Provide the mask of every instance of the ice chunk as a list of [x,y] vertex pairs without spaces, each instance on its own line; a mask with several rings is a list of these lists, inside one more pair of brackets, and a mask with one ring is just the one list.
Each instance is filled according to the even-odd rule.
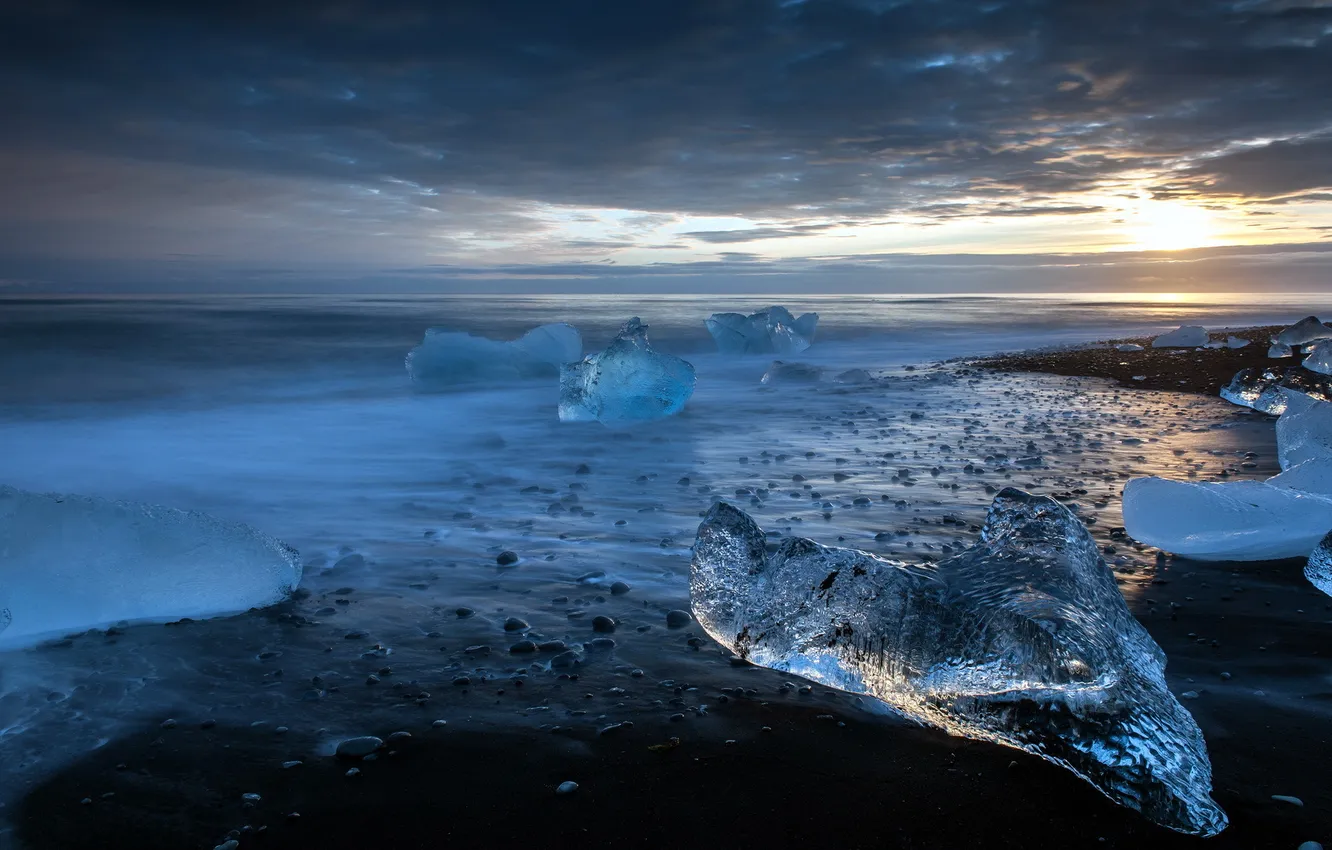
[[1128,353],[1129,352],[1140,352],[1145,350],[1143,346],[1135,344],[1128,343],[1126,344],[1121,344],[1114,347],[1116,351]]
[[761,383],[765,385],[772,385],[782,383],[817,383],[823,378],[824,370],[820,367],[808,364],[776,360],[772,362],[761,379]]
[[1122,496],[1125,531],[1135,540],[1189,558],[1206,561],[1249,561],[1304,557],[1332,525],[1332,497],[1262,482],[1193,483],[1152,477],[1130,480]]
[[1288,470],[1309,460],[1332,460],[1332,403],[1316,400],[1304,394],[1285,390],[1288,406],[1276,424],[1276,434],[1279,464],[1283,470]]
[[1273,342],[1269,348],[1268,353],[1268,357],[1274,359],[1288,358],[1293,356],[1293,350],[1291,346],[1276,342]]
[[1156,348],[1177,347],[1200,347],[1208,344],[1208,335],[1206,329],[1198,326],[1182,326],[1175,330],[1157,337],[1152,341],[1152,347]]
[[695,368],[683,359],[654,351],[647,339],[648,326],[635,317],[625,323],[616,339],[603,351],[560,367],[559,418],[563,421],[583,421],[598,420],[604,423],[629,422],[662,418],[679,412],[693,393],[696,381]]
[[1324,324],[1315,316],[1309,316],[1279,333],[1275,342],[1289,346],[1299,346],[1323,339],[1332,338],[1332,328]]
[[1267,480],[1268,484],[1323,495],[1332,496],[1332,459],[1322,458],[1312,458],[1304,461]]
[[721,352],[734,354],[773,353],[788,355],[801,353],[812,345],[818,318],[818,313],[805,313],[797,319],[784,307],[775,306],[747,315],[737,313],[718,313],[705,320],[705,324]]
[[423,388],[440,388],[478,381],[554,376],[562,364],[578,360],[582,355],[582,341],[578,330],[569,324],[557,323],[535,327],[518,340],[506,342],[435,328],[428,329],[422,344],[407,354],[406,367],[412,381]]
[[691,569],[691,599],[695,618],[711,636],[750,662],[879,699],[901,713],[954,734],[1019,748],[1070,769],[1115,801],[1138,810],[1156,822],[1182,832],[1211,836],[1226,827],[1226,815],[1210,798],[1211,770],[1200,729],[1165,686],[1163,653],[1132,616],[1085,526],[1057,501],[1006,488],[995,501],[978,544],[937,566],[896,563],[861,551],[823,546],[807,539],[786,538],[769,557],[763,531],[743,512],[723,502],[714,506],[699,527]]
[[1321,591],[1332,596],[1332,532],[1328,532],[1310,556],[1304,571],[1306,578]]
[[1246,347],[1250,344],[1249,340],[1240,338],[1233,336],[1229,336],[1226,341],[1226,346],[1230,349],[1241,349]]
[[288,596],[300,582],[302,567],[295,550],[245,525],[223,521],[201,513],[74,495],[35,494],[0,485],[0,608],[9,624],[0,639],[5,645],[31,643],[44,636],[80,631],[121,621],[152,621],[210,617],[273,604]]
[[843,384],[862,384],[875,382],[874,378],[868,371],[858,368],[853,368],[842,372],[836,375],[832,379],[834,383]]
[[1332,399],[1332,376],[1324,376],[1299,367],[1273,367],[1260,370],[1252,368],[1241,370],[1220,393],[1221,397],[1235,404],[1251,408],[1274,415],[1280,415],[1285,411],[1288,401],[1286,391],[1291,391],[1324,401]]
[[1332,375],[1332,340],[1326,340],[1317,344],[1309,355],[1303,362],[1303,367],[1308,370],[1325,375]]

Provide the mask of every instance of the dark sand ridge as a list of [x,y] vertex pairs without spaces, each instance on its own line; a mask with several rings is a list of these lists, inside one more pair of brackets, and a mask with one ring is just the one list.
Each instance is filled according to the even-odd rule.
[[[1110,802],[1075,776],[1028,755],[915,727],[858,709],[850,697],[817,688],[805,696],[786,684],[804,682],[764,669],[731,666],[711,640],[690,646],[691,628],[678,631],[643,679],[611,660],[578,668],[576,680],[533,675],[520,687],[503,677],[465,688],[433,683],[427,708],[408,698],[366,712],[362,732],[386,738],[399,729],[413,735],[347,778],[349,764],[318,753],[327,739],[300,729],[276,736],[270,728],[200,728],[201,718],[183,708],[173,729],[152,724],[122,736],[36,785],[10,812],[25,846],[36,848],[212,848],[236,829],[240,847],[324,848],[485,846],[672,847],[695,843],[734,847],[1019,848],[1286,848],[1314,839],[1332,845],[1332,794],[1325,777],[1332,750],[1332,601],[1303,580],[1298,562],[1208,565],[1167,558],[1131,607],[1168,655],[1171,690],[1198,694],[1183,701],[1204,730],[1215,775],[1214,796],[1232,818],[1228,830],[1208,841],[1171,833]],[[1267,330],[1240,351],[1108,353],[1116,361],[1159,362],[1161,389],[1213,393],[1236,371],[1265,358]],[[570,708],[634,725],[606,735],[556,729]],[[497,722],[497,705],[535,708],[526,723]],[[485,643],[480,633],[449,635],[450,644]],[[1272,475],[1270,446],[1252,475]],[[581,785],[572,795],[554,793],[566,779]],[[1272,794],[1298,796],[1304,806],[1273,800]],[[1117,377],[1078,365],[1072,374]],[[241,798],[248,792],[262,797],[249,808]],[[305,764],[283,770],[289,758]]]

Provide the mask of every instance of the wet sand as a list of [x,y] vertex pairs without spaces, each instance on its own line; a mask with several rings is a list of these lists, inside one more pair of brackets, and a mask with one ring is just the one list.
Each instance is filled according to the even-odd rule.
[[[1075,377],[1095,377],[1109,379],[1126,388],[1196,393],[1215,395],[1242,369],[1275,365],[1292,366],[1300,362],[1302,355],[1274,360],[1267,357],[1271,337],[1280,332],[1283,327],[1259,327],[1234,330],[1212,330],[1213,337],[1232,336],[1251,341],[1248,346],[1238,349],[1151,348],[1151,337],[1108,340],[1094,347],[1012,353],[967,361],[980,368],[1003,372],[1037,372]],[[1113,347],[1122,344],[1143,345],[1144,351],[1120,352]]]

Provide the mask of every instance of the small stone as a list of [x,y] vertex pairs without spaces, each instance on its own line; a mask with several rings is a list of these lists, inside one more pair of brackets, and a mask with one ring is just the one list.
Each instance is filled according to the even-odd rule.
[[496,557],[497,564],[501,566],[508,566],[518,563],[519,557],[514,551],[505,550]]
[[615,631],[616,623],[611,617],[600,615],[593,618],[592,623],[592,627],[595,632],[604,633],[610,633]]
[[681,628],[691,623],[693,619],[688,612],[677,609],[668,612],[666,616],[666,622],[668,627],[673,628]]
[[475,612],[473,609],[465,607],[459,607],[455,612],[458,618],[467,618],[473,616]]
[[171,729],[176,728],[177,724],[177,720],[169,718],[161,722],[160,728],[165,729]]
[[256,793],[246,793],[242,795],[242,801],[250,803],[256,803],[260,802],[262,798],[260,794]]
[[303,762],[299,760],[292,760],[290,761],[286,761],[281,764],[283,769],[290,769],[304,765]]
[[353,767],[346,771],[345,776],[350,777],[355,777],[360,775],[361,773],[360,769]]
[[570,781],[566,781],[557,786],[556,793],[563,795],[571,794],[577,790],[579,786],[576,782]]
[[601,651],[608,651],[614,649],[617,645],[615,640],[611,638],[607,638],[603,637],[594,639],[587,644],[589,649]]
[[611,593],[615,595],[622,595],[628,593],[631,589],[629,585],[622,581],[616,581],[611,586]]
[[1190,700],[1199,698],[1199,694],[1195,691],[1189,690],[1191,691],[1186,691],[1180,694],[1181,698]]
[[537,652],[537,645],[534,641],[525,639],[517,642],[510,646],[509,651],[512,654],[527,654]]
[[1323,845],[1315,841],[1305,841],[1298,846],[1297,850],[1323,850]]
[[362,758],[376,752],[384,746],[384,742],[380,738],[372,736],[362,736],[345,740],[338,744],[336,751],[336,756],[344,758]]
[[529,624],[525,621],[519,618],[511,617],[506,619],[504,626],[505,631],[521,631],[530,628]]
[[1304,803],[1300,798],[1286,795],[1272,795],[1271,799],[1275,801],[1284,802],[1299,807],[1303,807]]
[[392,743],[412,738],[411,733],[406,731],[397,731],[389,735],[388,742]]

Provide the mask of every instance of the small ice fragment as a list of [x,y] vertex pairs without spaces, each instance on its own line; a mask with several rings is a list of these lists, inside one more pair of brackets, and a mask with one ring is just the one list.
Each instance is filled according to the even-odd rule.
[[1318,343],[1302,364],[1305,369],[1325,375],[1332,375],[1332,340],[1325,340]]
[[1332,596],[1332,532],[1328,532],[1323,538],[1310,556],[1304,571],[1306,578],[1320,590],[1327,595]]
[[796,383],[816,383],[822,379],[824,370],[820,367],[807,364],[774,360],[760,380],[765,385]]
[[747,661],[876,698],[907,716],[953,734],[1019,748],[1072,770],[1112,799],[1173,830],[1211,836],[1225,828],[1226,814],[1210,799],[1211,769],[1201,731],[1165,685],[1163,652],[1131,614],[1085,525],[1057,501],[1009,488],[996,497],[977,545],[937,565],[907,564],[795,537],[783,538],[769,557],[765,534],[749,516],[724,502],[714,505],[699,527],[690,574],[692,607],[698,623],[717,641]]
[[647,339],[648,326],[635,316],[624,325],[614,341],[603,351],[560,367],[561,392],[558,413],[561,421],[600,421],[607,424],[663,418],[679,412],[694,392],[696,377],[694,367],[683,359],[654,351]]
[[582,341],[578,330],[565,322],[535,327],[518,340],[506,342],[435,328],[428,329],[423,342],[406,355],[406,368],[413,382],[422,388],[435,389],[478,381],[555,376],[561,364],[578,360],[582,355]]
[[1233,336],[1229,336],[1226,341],[1226,346],[1230,349],[1241,349],[1246,347],[1250,344],[1249,340],[1240,338]]
[[1288,358],[1293,356],[1293,350],[1291,346],[1280,343],[1273,342],[1269,348],[1267,357],[1274,359]]
[[1135,540],[1182,556],[1203,561],[1250,561],[1305,557],[1332,526],[1332,497],[1256,481],[1197,483],[1151,477],[1130,480],[1124,489],[1123,510],[1125,530]]
[[784,307],[773,306],[747,316],[739,313],[716,313],[704,321],[720,352],[733,354],[772,353],[788,355],[798,354],[809,348],[813,341],[818,319],[818,313],[805,313],[797,319]]
[[1197,326],[1182,326],[1175,330],[1157,337],[1152,342],[1152,348],[1170,348],[1181,347],[1192,348],[1204,346],[1208,341],[1208,336],[1205,328]]
[[1332,338],[1332,328],[1324,324],[1315,316],[1309,316],[1279,333],[1275,342],[1289,346],[1300,346],[1323,339]]
[[0,485],[0,637],[6,645],[31,643],[51,633],[68,633],[125,621],[162,621],[236,613],[277,603],[291,594],[301,580],[302,566],[295,550],[247,526],[217,519],[203,513],[75,495],[35,494]]
[[1145,350],[1143,346],[1135,344],[1128,343],[1115,346],[1115,350],[1121,352],[1140,352]]

